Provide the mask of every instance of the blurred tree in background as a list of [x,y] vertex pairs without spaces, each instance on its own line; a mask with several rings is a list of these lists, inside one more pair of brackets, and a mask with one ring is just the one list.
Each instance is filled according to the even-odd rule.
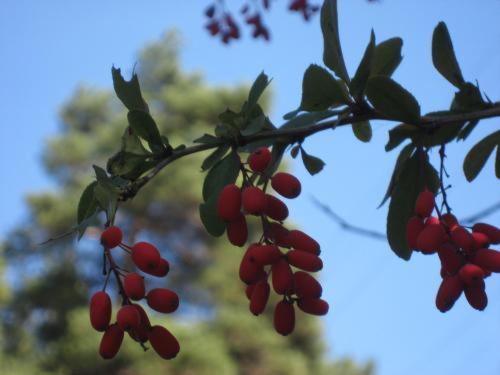
[[[156,373],[191,374],[290,374],[370,375],[373,371],[372,364],[358,365],[348,359],[332,362],[326,358],[320,320],[299,313],[296,332],[286,339],[273,331],[270,308],[265,319],[258,319],[250,314],[244,288],[237,275],[241,250],[207,234],[199,221],[198,208],[203,176],[198,167],[205,155],[195,155],[178,161],[146,187],[144,192],[122,206],[116,221],[130,236],[124,240],[129,244],[144,239],[155,243],[172,265],[167,286],[177,291],[182,297],[181,309],[172,317],[162,321],[178,338],[183,347],[175,360],[166,362],[150,351],[144,352],[137,343],[126,339],[119,355],[112,361],[102,361],[97,352],[100,334],[91,329],[88,316],[88,295],[102,287],[102,252],[97,225],[76,245],[72,236],[41,246],[35,244],[66,231],[73,223],[79,196],[92,177],[91,164],[103,165],[113,152],[127,124],[125,110],[112,93],[82,86],[78,89],[61,110],[61,134],[48,140],[43,159],[44,166],[55,182],[53,191],[30,195],[27,199],[30,212],[29,222],[13,231],[1,248],[0,273],[7,276],[0,279],[1,326],[0,331],[2,374],[151,374]],[[138,59],[137,69],[145,97],[162,133],[167,134],[172,144],[185,143],[216,125],[218,114],[226,107],[239,108],[246,98],[248,87],[209,87],[199,74],[187,74],[181,71],[177,57],[179,45],[177,37],[170,32],[161,40],[144,48]],[[261,104],[269,106],[268,97]]]

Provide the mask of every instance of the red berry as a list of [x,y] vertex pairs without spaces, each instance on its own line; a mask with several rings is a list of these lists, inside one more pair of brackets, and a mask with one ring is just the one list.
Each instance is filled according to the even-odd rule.
[[124,279],[123,284],[125,292],[128,297],[133,300],[139,300],[143,298],[145,294],[145,289],[144,278],[140,275],[136,273],[129,273]]
[[453,276],[459,271],[462,266],[464,262],[464,257],[459,253],[457,248],[453,245],[449,243],[443,243],[438,249],[438,255],[440,259],[443,270],[447,276]]
[[222,220],[227,221],[232,221],[238,218],[240,212],[242,200],[242,196],[240,188],[234,184],[229,184],[224,187],[219,196],[217,204],[217,211],[218,215]]
[[435,199],[434,195],[431,191],[425,190],[420,193],[417,198],[415,205],[415,214],[425,218],[426,217],[430,216],[434,208],[435,203]]
[[472,241],[472,246],[473,250],[477,250],[483,248],[488,248],[490,244],[490,241],[487,235],[484,234],[479,232],[473,232],[471,233]]
[[455,276],[445,277],[442,281],[437,294],[436,299],[436,305],[439,310],[443,313],[451,309],[456,301],[460,296],[464,288],[463,283],[458,275]]
[[257,172],[263,172],[268,166],[271,160],[272,155],[269,149],[265,147],[261,147],[255,151],[250,154],[247,160],[252,171]]
[[249,254],[250,260],[260,265],[268,265],[274,263],[281,258],[282,254],[278,247],[274,245],[259,245],[253,246]]
[[123,340],[124,332],[117,324],[112,324],[114,325],[109,326],[104,334],[101,339],[99,351],[100,355],[105,359],[110,359],[116,356],[121,346]]
[[410,249],[417,249],[417,240],[418,236],[423,230],[425,225],[422,218],[418,216],[413,216],[408,220],[406,228],[406,236],[407,244]]
[[141,305],[136,304],[132,304],[132,305],[139,313],[141,320],[141,325],[149,330],[151,328],[151,324],[146,312],[142,307]]
[[317,298],[321,297],[322,293],[322,288],[319,282],[312,276],[308,272],[298,271],[293,274],[294,284],[294,290],[296,295],[300,298]]
[[418,236],[417,239],[417,249],[421,250],[425,254],[431,254],[435,252],[439,247],[439,246],[443,244],[445,240],[446,233],[444,229],[441,224],[426,224],[424,228]]
[[151,325],[148,317],[142,306],[135,304],[130,305],[133,306],[139,314],[140,318],[140,323],[138,327],[130,329],[128,332],[129,336],[134,340],[138,342],[146,342],[148,339],[148,332],[151,327]]
[[485,290],[485,285],[484,280],[482,283],[471,285],[466,286],[464,290],[466,298],[470,305],[473,308],[481,311],[485,309],[488,303],[488,299]]
[[241,247],[246,243],[248,236],[248,232],[246,220],[244,215],[240,213],[239,217],[235,220],[227,223],[226,226],[227,232],[227,236],[231,244]]
[[167,275],[169,271],[169,264],[167,260],[161,257],[157,267],[149,271],[149,274],[159,277],[163,277]]
[[161,357],[165,359],[171,359],[175,357],[180,350],[180,346],[175,336],[170,333],[166,328],[156,325],[158,326],[153,326],[149,332],[148,337],[151,345],[156,352]]
[[314,315],[325,315],[328,313],[329,307],[328,303],[325,300],[317,298],[302,298],[298,300],[297,305],[303,312]]
[[275,191],[284,197],[289,198],[295,198],[300,194],[301,190],[301,185],[298,179],[294,176],[290,174],[283,172],[279,172],[274,175],[271,179],[271,185]]
[[485,234],[489,238],[491,243],[494,244],[499,244],[500,242],[500,229],[492,225],[484,223],[477,223],[472,227],[473,232],[477,232]]
[[114,248],[120,244],[123,236],[120,228],[115,226],[110,226],[103,231],[101,235],[101,243],[105,248],[110,249]]
[[277,294],[288,294],[292,293],[293,289],[293,274],[290,266],[288,262],[283,258],[282,258],[273,264],[271,269],[272,275],[272,280],[273,288]]
[[428,218],[427,219],[425,222],[426,225],[430,225],[432,224],[436,225],[441,224],[440,220],[436,217],[432,216]]
[[290,250],[286,255],[289,263],[294,266],[303,270],[311,272],[317,272],[323,268],[323,263],[321,259],[317,256],[313,254],[299,250]]
[[265,194],[259,187],[250,186],[243,189],[242,196],[242,201],[243,209],[248,213],[254,215],[259,215],[265,212],[266,207],[266,203],[267,203]]
[[242,281],[247,284],[252,284],[256,282],[265,275],[265,273],[261,265],[257,263],[252,261],[250,255],[255,247],[260,246],[256,244],[252,244],[247,250],[241,261],[239,271],[239,276]]
[[269,239],[279,246],[290,248],[289,238],[289,233],[291,232],[280,224],[276,223],[271,223],[265,228],[264,233],[266,238]]
[[270,287],[267,280],[261,280],[256,283],[251,296],[249,309],[255,315],[261,314],[264,310],[268,301],[270,292]]
[[464,227],[458,225],[453,229],[451,230],[450,234],[452,242],[462,249],[469,251],[472,249],[473,243],[473,239],[470,234]]
[[288,234],[287,240],[291,247],[297,250],[301,250],[307,252],[317,255],[321,254],[320,253],[320,244],[311,237],[305,233],[299,230],[291,230]]
[[155,270],[158,266],[161,258],[160,254],[156,247],[151,244],[147,242],[140,242],[135,244],[132,248],[132,259],[135,265],[142,271],[148,273]]
[[479,249],[474,255],[472,260],[474,264],[479,265],[482,269],[494,272],[500,272],[500,252],[490,249]]
[[108,294],[103,291],[99,291],[94,294],[91,298],[90,303],[90,319],[92,327],[96,330],[101,332],[105,331],[108,327],[111,318],[111,314],[112,308],[111,300]]
[[289,212],[287,207],[285,203],[278,198],[268,194],[266,194],[266,205],[265,214],[272,219],[277,221],[281,221],[285,220],[288,216]]
[[250,284],[246,286],[245,291],[246,296],[248,300],[250,300],[254,289],[256,284]]
[[286,301],[281,301],[276,304],[274,312],[274,326],[276,331],[281,334],[285,336],[293,332],[295,325],[295,313],[294,308],[292,304]]
[[450,230],[452,230],[458,225],[458,221],[456,217],[452,214],[451,213],[448,213],[441,215],[441,219],[440,222],[444,225]]
[[150,290],[146,297],[148,305],[153,309],[159,312],[166,313],[170,313],[176,311],[179,305],[179,299],[178,295],[174,292],[168,289],[162,288],[156,288],[151,290]]
[[141,321],[140,319],[140,315],[137,309],[132,305],[126,305],[121,307],[117,314],[117,323],[120,328],[125,331],[132,329],[137,329],[140,325]]
[[476,265],[472,264],[466,264],[459,270],[459,276],[463,283],[467,285],[471,285],[482,284],[485,274],[482,268]]

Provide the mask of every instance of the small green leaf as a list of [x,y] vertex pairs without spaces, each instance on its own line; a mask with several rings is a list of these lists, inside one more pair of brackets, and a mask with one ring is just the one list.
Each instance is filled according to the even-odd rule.
[[339,36],[338,22],[337,5],[337,0],[325,0],[321,9],[321,27],[323,35],[324,48],[323,53],[323,58],[324,64],[332,70],[336,75],[347,83],[349,83],[349,78],[343,57]]
[[412,94],[390,78],[385,76],[374,76],[369,78],[366,90],[366,94],[368,98],[377,111],[391,119],[403,121],[411,124],[416,123],[420,120],[420,107],[417,101]]
[[364,121],[358,122],[352,124],[352,128],[353,132],[357,139],[358,139],[363,142],[368,142],[371,140],[372,136],[372,129],[369,121]]
[[338,81],[325,69],[317,65],[312,64],[305,71],[302,83],[302,98],[300,108],[301,110],[310,111],[319,111],[344,104],[349,104],[350,100],[347,93],[343,89],[342,84]]
[[301,155],[303,163],[308,172],[312,175],[314,175],[320,172],[323,168],[325,164],[320,158],[307,154],[305,150],[301,147]]
[[300,112],[301,110],[300,108],[296,108],[298,109],[289,112],[284,115],[283,118],[285,120],[290,120],[297,116]]
[[107,189],[112,190],[116,190],[116,189],[110,178],[104,169],[96,165],[92,165],[95,172],[96,178],[98,183]]
[[98,223],[98,215],[101,211],[97,210],[94,212],[89,216],[84,219],[80,222],[79,222],[77,226],[72,229],[78,231],[78,235],[77,240],[79,241],[83,236],[86,230],[89,226],[94,225]]
[[209,198],[207,202],[200,204],[199,209],[200,218],[208,233],[213,236],[218,237],[224,234],[226,227],[225,223],[220,218],[217,213],[217,207],[218,195],[214,195]]
[[77,212],[77,223],[80,224],[84,220],[92,215],[96,212],[98,208],[98,204],[94,194],[94,190],[97,184],[97,181],[94,181],[88,185],[83,191],[79,201]]
[[493,150],[500,145],[500,130],[484,138],[479,142],[473,146],[466,156],[464,160],[463,168],[466,179],[470,182],[475,179],[482,169],[486,163]]
[[240,172],[240,158],[236,152],[231,152],[231,153],[214,165],[214,166],[208,173],[204,181],[203,188],[203,198],[205,202],[213,195],[219,195],[223,188],[227,185],[235,182]]
[[124,132],[122,136],[122,151],[128,152],[133,154],[147,156],[152,155],[143,145],[139,138],[135,133],[135,132],[131,127],[127,127]]
[[263,72],[259,74],[259,75],[254,82],[249,92],[248,98],[247,102],[245,106],[245,112],[248,114],[253,110],[259,99],[270,82],[267,75]]
[[266,123],[266,117],[263,113],[255,118],[252,119],[249,123],[241,132],[242,135],[245,136],[251,135],[259,132],[265,127]]
[[400,124],[395,127],[389,131],[389,140],[384,149],[388,152],[400,145],[400,144],[407,139],[411,139],[418,135],[418,129],[416,126],[407,124]]
[[469,122],[461,129],[461,130],[459,134],[457,136],[457,140],[461,140],[465,141],[474,129],[479,122],[479,120],[474,120]]
[[109,159],[106,166],[106,170],[113,176],[119,176],[129,180],[135,180],[147,171],[155,166],[155,162],[147,160],[148,156],[129,153],[124,151],[120,151]]
[[484,102],[479,87],[469,82],[463,84],[458,92],[456,92],[452,103],[451,108],[454,111],[462,111],[479,110],[488,107],[488,103]]
[[205,133],[204,135],[198,138],[193,141],[195,143],[208,144],[212,144],[217,143],[221,140],[216,137],[212,135],[208,134]]
[[446,25],[444,22],[440,22],[436,27],[433,33],[432,44],[432,58],[434,66],[441,74],[445,78],[453,85],[459,88],[464,83],[464,79],[454,52],[453,45]]
[[212,152],[203,162],[201,167],[202,171],[205,171],[209,169],[215,165],[226,153],[229,150],[230,146],[226,145],[221,145]]
[[157,126],[155,122],[151,116],[147,113],[143,111],[137,110],[131,110],[128,114],[128,119],[130,126],[137,135],[141,138],[148,142],[152,152],[158,154],[165,152],[165,147]]
[[145,112],[149,112],[148,106],[142,96],[138,79],[137,75],[134,73],[130,81],[126,81],[121,74],[121,69],[112,67],[112,75],[114,88],[117,95],[127,109],[132,110],[140,110]]
[[410,259],[412,250],[408,247],[406,239],[406,226],[410,217],[414,215],[414,209],[416,200],[419,193],[425,188],[427,188],[435,193],[439,184],[439,177],[437,172],[427,160],[421,158],[418,152],[405,161],[401,172],[392,192],[388,213],[387,222],[387,237],[392,250],[400,257],[406,260]]
[[101,209],[105,211],[108,220],[112,220],[116,212],[118,200],[118,193],[115,188],[111,189],[106,185],[101,184],[99,180],[98,183],[95,187],[94,191],[96,199]]
[[403,42],[401,38],[395,37],[397,38],[392,38],[378,44],[375,48],[373,56],[373,61],[371,69],[371,75],[382,75],[390,77],[399,65],[402,60],[402,56],[401,53]]
[[431,147],[448,143],[457,138],[460,131],[465,124],[465,122],[458,122],[454,123],[449,123],[444,126],[441,126],[433,130],[419,135],[418,144],[425,147]]
[[364,92],[368,78],[371,74],[371,68],[372,64],[375,45],[375,35],[373,29],[370,36],[370,40],[365,50],[364,54],[355,74],[351,81],[349,86],[351,94],[357,101],[361,101],[363,97]]
[[297,116],[283,124],[279,129],[290,129],[299,128],[315,124],[320,121],[337,115],[339,111],[328,110],[324,110],[326,111],[321,111],[306,113]]

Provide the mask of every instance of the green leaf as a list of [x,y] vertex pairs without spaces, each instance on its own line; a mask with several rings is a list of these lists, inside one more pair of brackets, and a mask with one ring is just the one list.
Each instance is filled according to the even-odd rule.
[[473,120],[469,122],[461,129],[461,130],[459,134],[457,136],[457,140],[466,140],[471,133],[479,122],[479,120]]
[[446,25],[444,22],[440,22],[436,27],[433,34],[432,43],[432,58],[434,66],[441,74],[445,78],[453,85],[459,88],[464,83],[464,79],[454,52],[453,45]]
[[249,92],[248,98],[247,102],[245,106],[245,111],[248,115],[254,108],[262,94],[270,82],[267,75],[263,72],[259,74],[259,75],[254,82]]
[[372,64],[375,45],[375,35],[372,29],[369,43],[366,48],[364,54],[355,74],[351,81],[349,86],[351,94],[357,101],[361,101],[363,97],[364,92],[368,78],[371,74],[371,68]]
[[119,176],[132,181],[137,179],[144,173],[155,166],[155,162],[147,160],[148,156],[129,153],[124,151],[120,151],[109,159],[106,166],[106,170],[113,176]]
[[92,165],[95,172],[96,178],[98,183],[107,189],[116,191],[116,188],[113,183],[110,177],[109,177],[104,169],[96,165]]
[[266,117],[263,113],[250,121],[249,123],[241,132],[242,135],[245,136],[251,135],[257,133],[263,129],[265,129],[264,128],[266,124]]
[[367,121],[362,121],[355,123],[352,124],[352,128],[353,132],[357,139],[358,139],[363,142],[368,142],[371,140],[372,136],[372,129],[369,121],[365,120]]
[[221,145],[212,152],[203,162],[201,167],[202,171],[205,171],[213,167],[226,153],[229,150],[230,146],[228,145]]
[[239,175],[240,169],[240,158],[236,152],[233,151],[215,165],[208,173],[204,181],[203,188],[203,198],[206,203],[210,197],[214,195],[218,196],[224,187],[228,184],[234,183]]
[[412,94],[390,78],[385,76],[374,76],[369,78],[366,89],[366,94],[368,98],[377,111],[392,119],[403,121],[409,123],[417,123],[420,119],[420,107],[417,101]]
[[218,237],[224,234],[226,227],[225,223],[220,218],[217,213],[217,207],[218,195],[214,195],[209,198],[207,202],[200,204],[199,209],[200,218],[208,233],[213,236]]
[[78,233],[77,240],[79,241],[83,236],[86,230],[89,226],[94,225],[98,223],[98,215],[101,211],[97,210],[89,216],[82,220],[77,226],[73,228],[73,232],[75,229]]
[[415,149],[415,146],[412,142],[403,148],[400,153],[397,159],[386,193],[383,199],[378,208],[382,207],[392,194],[394,187],[398,180],[402,170],[404,164],[408,160]]
[[339,113],[338,111],[328,110],[324,110],[326,111],[321,111],[306,113],[297,116],[283,124],[279,129],[290,129],[299,128],[311,125],[313,125],[322,120],[335,116]]
[[347,83],[349,83],[349,78],[343,57],[339,36],[338,22],[337,5],[337,0],[325,0],[321,9],[321,27],[323,35],[324,48],[323,53],[323,58],[324,64],[332,70],[336,75]]
[[94,181],[88,185],[84,190],[80,198],[77,210],[77,222],[79,225],[82,221],[91,216],[97,211],[98,207],[98,203],[96,199],[94,194],[94,190],[97,185],[97,181]]
[[410,259],[412,250],[408,248],[406,240],[406,226],[410,217],[414,215],[414,209],[416,200],[419,193],[425,188],[427,188],[435,193],[439,184],[439,179],[437,171],[433,168],[425,158],[421,158],[418,152],[405,161],[400,175],[391,195],[392,196],[389,207],[387,221],[387,237],[392,250],[400,257],[406,260]]
[[149,112],[148,106],[142,96],[138,79],[137,75],[134,73],[130,81],[126,81],[121,74],[121,69],[112,67],[112,75],[114,88],[117,95],[127,109],[132,110],[140,110],[145,112]]
[[131,127],[127,127],[124,132],[122,136],[122,151],[128,152],[133,154],[147,156],[152,155],[143,145],[139,138],[135,133],[135,132]]
[[429,132],[423,133],[423,132],[419,135],[418,144],[419,144],[425,147],[431,147],[448,143],[457,138],[460,131],[465,124],[465,122],[457,122],[455,123],[449,123],[444,126],[441,126]]
[[205,133],[204,135],[198,138],[193,141],[195,143],[208,144],[212,144],[217,143],[221,140],[220,139],[212,135],[208,134]]
[[298,108],[285,114],[283,117],[284,120],[290,120],[297,116],[300,112],[301,110],[302,109]]
[[314,175],[320,172],[323,168],[325,164],[320,158],[307,154],[305,150],[301,147],[301,155],[303,163],[308,172],[312,175]]
[[350,100],[341,83],[334,78],[327,70],[317,65],[312,64],[305,71],[302,84],[302,98],[300,108],[301,110],[310,111],[319,111],[344,104],[349,104]]
[[148,142],[148,144],[152,152],[158,154],[164,153],[166,149],[163,143],[163,140],[160,134],[157,126],[155,122],[151,116],[147,113],[143,111],[139,110],[130,110],[127,116],[130,126],[137,135],[141,138]]
[[466,156],[464,160],[463,168],[466,179],[470,182],[475,179],[482,169],[486,163],[493,150],[500,145],[500,130],[496,132],[489,135],[473,146]]
[[112,221],[116,212],[117,208],[118,199],[119,195],[116,189],[111,189],[107,186],[102,184],[98,180],[98,184],[95,187],[94,191],[96,199],[101,209],[105,211],[108,220]]
[[417,136],[418,132],[418,128],[416,126],[407,124],[400,124],[395,127],[389,131],[389,140],[384,149],[388,152],[400,145],[404,141],[407,139],[411,139],[416,136]]
[[458,92],[456,92],[452,103],[451,108],[454,111],[462,111],[479,110],[488,107],[488,103],[485,103],[482,97],[479,87],[469,82],[464,83]]
[[373,62],[371,68],[371,75],[382,75],[390,77],[399,65],[402,60],[402,56],[401,53],[403,42],[401,38],[395,37],[378,44],[375,48],[373,56]]

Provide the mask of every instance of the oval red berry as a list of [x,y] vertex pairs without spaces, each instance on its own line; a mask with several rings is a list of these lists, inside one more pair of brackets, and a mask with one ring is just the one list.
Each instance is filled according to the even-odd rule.
[[90,319],[92,327],[96,330],[102,332],[108,328],[111,317],[112,307],[111,300],[108,294],[103,291],[99,291],[94,294],[91,298],[90,303]]

